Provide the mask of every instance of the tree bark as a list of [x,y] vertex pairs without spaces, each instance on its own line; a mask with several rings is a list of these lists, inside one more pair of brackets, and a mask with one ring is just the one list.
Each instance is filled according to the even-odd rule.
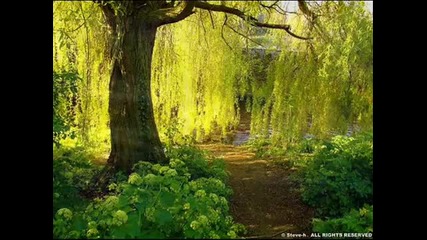
[[146,161],[158,163],[166,163],[167,161],[159,137],[154,117],[152,100],[151,95],[151,70],[152,56],[157,26],[147,23],[141,18],[130,16],[125,21],[125,27],[123,35],[123,44],[121,44],[120,57],[114,61],[110,82],[109,91],[109,106],[111,137],[111,152],[108,160],[108,164],[118,170],[122,170],[129,173],[134,163],[141,161]]

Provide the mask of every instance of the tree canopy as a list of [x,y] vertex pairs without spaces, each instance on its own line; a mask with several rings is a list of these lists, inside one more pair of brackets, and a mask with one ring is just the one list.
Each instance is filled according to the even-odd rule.
[[[365,11],[363,2],[324,2],[312,10],[318,14],[314,22],[303,14],[280,14],[280,4],[273,2],[222,2],[214,8],[204,2],[178,2],[170,1],[165,16],[172,15],[170,7],[174,3],[173,11],[181,10],[174,18],[181,16],[190,3],[200,9],[193,9],[188,18],[179,22],[162,26],[157,33],[152,66],[152,93],[156,122],[163,140],[174,130],[174,142],[183,136],[190,136],[201,142],[216,130],[224,134],[239,122],[238,101],[246,95],[248,109],[252,113],[251,132],[253,136],[266,136],[272,132],[272,137],[282,144],[302,137],[306,134],[326,135],[332,131],[345,132],[351,128],[372,128],[372,17]],[[109,149],[108,88],[111,63],[106,60],[114,47],[109,45],[108,28],[105,24],[105,17],[96,3],[86,2],[54,2],[54,71],[58,73],[76,72],[80,79],[74,81],[77,86],[77,98],[61,103],[70,105],[59,111],[74,111],[75,117],[71,126],[77,134],[73,141],[92,147],[101,153]],[[301,36],[311,36],[313,40],[303,41],[290,35],[285,31],[271,29],[257,35],[257,21],[243,21],[244,16],[257,16],[264,13],[265,21],[292,27],[292,31]],[[244,51],[261,47],[275,56],[268,65],[260,65],[260,59]],[[265,72],[265,78],[260,78],[261,72]],[[225,10],[228,14],[216,10]],[[242,9],[237,12],[230,9]]]

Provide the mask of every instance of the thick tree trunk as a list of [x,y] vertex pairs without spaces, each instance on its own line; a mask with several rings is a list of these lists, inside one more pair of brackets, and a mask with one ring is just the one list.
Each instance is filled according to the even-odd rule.
[[107,163],[116,170],[123,170],[129,173],[134,163],[141,161],[146,161],[159,163],[163,163],[167,162],[159,137],[154,118],[151,94],[151,70],[152,56],[156,32],[157,27],[144,23],[144,21],[133,18],[126,21],[126,28],[124,32],[123,39],[122,49],[120,49],[120,60],[115,60],[110,81],[109,106],[111,137],[111,152]]

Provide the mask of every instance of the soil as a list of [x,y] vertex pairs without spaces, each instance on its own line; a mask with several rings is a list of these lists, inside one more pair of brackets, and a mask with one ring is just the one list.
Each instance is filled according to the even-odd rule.
[[281,239],[289,237],[288,233],[299,234],[305,233],[305,239],[310,235],[312,227],[311,221],[314,215],[314,210],[303,203],[296,183],[289,179],[293,172],[291,168],[281,165],[276,164],[272,159],[267,159],[259,158],[244,145],[248,141],[251,117],[250,113],[246,112],[243,104],[241,104],[240,123],[238,127],[233,133],[234,137],[232,144],[211,143],[198,145],[201,149],[206,150],[215,157],[223,158],[226,162],[229,175],[229,182],[234,192],[231,202],[231,212],[235,221],[246,226],[247,234],[243,237],[250,238],[276,238]]
[[289,179],[292,170],[282,166],[275,164],[270,160],[256,158],[254,153],[250,152],[246,146],[239,146],[220,144],[205,144],[198,147],[208,151],[214,156],[223,158],[227,164],[227,169],[230,175],[229,183],[232,188],[234,193],[231,202],[231,212],[236,222],[245,225],[248,232],[246,236],[273,238],[281,238],[288,235],[285,233],[304,233],[309,236],[311,232],[311,222],[314,214],[314,210],[304,204],[301,199],[296,183]]

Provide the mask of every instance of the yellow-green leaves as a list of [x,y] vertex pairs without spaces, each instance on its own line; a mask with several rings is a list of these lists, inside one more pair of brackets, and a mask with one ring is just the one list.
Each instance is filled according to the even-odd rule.
[[[268,65],[268,75],[265,82],[253,86],[252,91],[254,100],[252,110],[251,134],[261,137],[271,136],[273,144],[286,147],[290,143],[297,141],[307,134],[312,134],[319,138],[327,137],[331,134],[344,133],[355,126],[362,130],[372,130],[372,19],[361,9],[362,5],[356,3],[340,4],[326,2],[321,5],[323,14],[318,20],[318,24],[311,34],[316,38],[309,42],[288,38],[283,33],[270,31],[269,35],[281,49],[280,56]],[[301,18],[296,17],[290,20],[292,26],[296,26],[298,31],[307,31],[311,27]],[[335,7],[328,8],[329,4]],[[321,28],[320,33],[316,28]]]
[[104,22],[102,13],[97,5],[92,2],[82,2],[60,1],[54,2],[53,27],[53,62],[54,72],[75,72],[82,79],[76,82],[77,91],[72,101],[61,103],[66,105],[63,109],[73,115],[73,126],[72,131],[76,132],[76,137],[74,140],[66,139],[65,143],[72,146],[78,144],[84,146],[97,155],[105,154],[109,149],[110,134],[108,124],[108,85],[110,76],[110,64],[108,60],[107,28]]
[[143,180],[140,175],[136,173],[133,173],[129,176],[128,183],[135,185],[141,185],[143,181]]
[[121,210],[117,210],[114,214],[113,222],[118,226],[119,226],[127,222],[128,218],[127,213]]
[[72,211],[70,209],[66,208],[63,208],[58,210],[56,215],[59,217],[61,217],[66,220],[69,221],[72,219],[73,215]]
[[[176,24],[163,26],[158,30],[153,57],[152,76],[152,94],[157,126],[164,141],[181,142],[187,140],[181,137],[187,135],[198,140],[206,139],[213,133],[225,134],[228,127],[236,124],[238,119],[234,106],[238,95],[237,82],[244,78],[248,68],[243,60],[242,53],[243,43],[241,37],[226,27],[222,33],[221,26],[224,21],[224,14],[212,13],[212,20],[208,11],[201,11],[187,19]],[[230,17],[228,22],[232,23],[236,20]],[[226,45],[232,46],[233,51]],[[227,42],[222,39],[222,34]]]

